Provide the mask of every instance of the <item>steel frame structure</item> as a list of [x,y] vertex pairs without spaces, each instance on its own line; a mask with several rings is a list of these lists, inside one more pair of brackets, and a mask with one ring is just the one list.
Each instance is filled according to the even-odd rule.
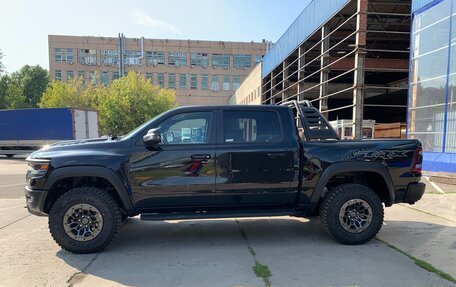
[[353,137],[357,139],[362,138],[362,122],[367,110],[368,118],[388,122],[382,115],[387,110],[394,116],[390,119],[405,121],[407,101],[411,14],[411,0],[352,0],[303,42],[267,75],[263,75],[262,86],[262,104],[279,104],[292,100],[302,101],[308,100],[313,104],[329,119],[339,117],[351,117],[353,121]]

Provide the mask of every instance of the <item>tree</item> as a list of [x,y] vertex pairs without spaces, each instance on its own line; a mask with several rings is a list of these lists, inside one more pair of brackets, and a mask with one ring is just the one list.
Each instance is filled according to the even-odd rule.
[[98,110],[100,127],[103,134],[115,135],[119,135],[127,133],[144,122],[165,111],[175,106],[175,92],[170,90],[151,85],[149,81],[142,75],[132,71],[126,76],[116,80],[109,86],[104,86],[99,84],[85,83],[81,78],[70,81],[66,83],[55,81],[51,83],[44,93],[39,106],[42,107],[62,107],[85,108],[94,109]]
[[[48,72],[44,69],[38,65],[36,66],[32,66],[24,65],[20,70],[15,72],[11,74],[11,81],[10,85],[17,86],[11,89],[16,93],[22,90],[22,96],[15,94],[7,96],[10,98],[14,98],[16,101],[23,100],[23,103],[15,102],[16,107],[18,105],[25,108],[35,108],[40,100],[42,95],[46,88],[49,82]],[[13,108],[13,104],[10,104],[9,107]]]
[[0,75],[0,109],[6,109],[8,105],[6,101],[6,97],[9,84],[10,80],[10,77],[6,74],[4,75]]
[[1,49],[0,50],[0,77],[5,71],[5,67],[2,61],[3,57],[4,57],[4,55]]

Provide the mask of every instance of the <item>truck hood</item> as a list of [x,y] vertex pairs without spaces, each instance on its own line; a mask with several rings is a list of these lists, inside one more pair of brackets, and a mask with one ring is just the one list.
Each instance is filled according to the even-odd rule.
[[46,146],[34,152],[27,158],[28,160],[39,159],[49,159],[55,167],[60,166],[75,164],[75,163],[82,164],[98,165],[109,158],[119,156],[125,156],[121,153],[128,149],[124,149],[130,144],[130,140],[120,140],[109,138],[96,138],[92,139],[88,139],[57,142]]

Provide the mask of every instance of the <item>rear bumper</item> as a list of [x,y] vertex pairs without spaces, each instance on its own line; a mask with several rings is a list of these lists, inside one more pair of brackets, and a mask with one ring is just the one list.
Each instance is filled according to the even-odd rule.
[[418,183],[412,183],[408,184],[403,201],[405,203],[413,204],[421,199],[425,191],[425,184],[421,182],[416,182]]
[[33,190],[26,186],[24,190],[25,194],[26,201],[26,205],[29,212],[35,215],[42,216],[47,216],[47,215],[43,210],[44,205],[45,201],[48,191],[46,190]]

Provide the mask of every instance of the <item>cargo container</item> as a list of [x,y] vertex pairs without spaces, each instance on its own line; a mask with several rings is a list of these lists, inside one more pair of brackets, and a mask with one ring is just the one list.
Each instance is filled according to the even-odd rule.
[[59,141],[70,140],[74,140],[99,137],[98,118],[97,111],[91,110],[68,108],[47,108],[45,109],[0,110],[0,153],[9,157],[19,154],[26,154],[38,149],[45,145]]

